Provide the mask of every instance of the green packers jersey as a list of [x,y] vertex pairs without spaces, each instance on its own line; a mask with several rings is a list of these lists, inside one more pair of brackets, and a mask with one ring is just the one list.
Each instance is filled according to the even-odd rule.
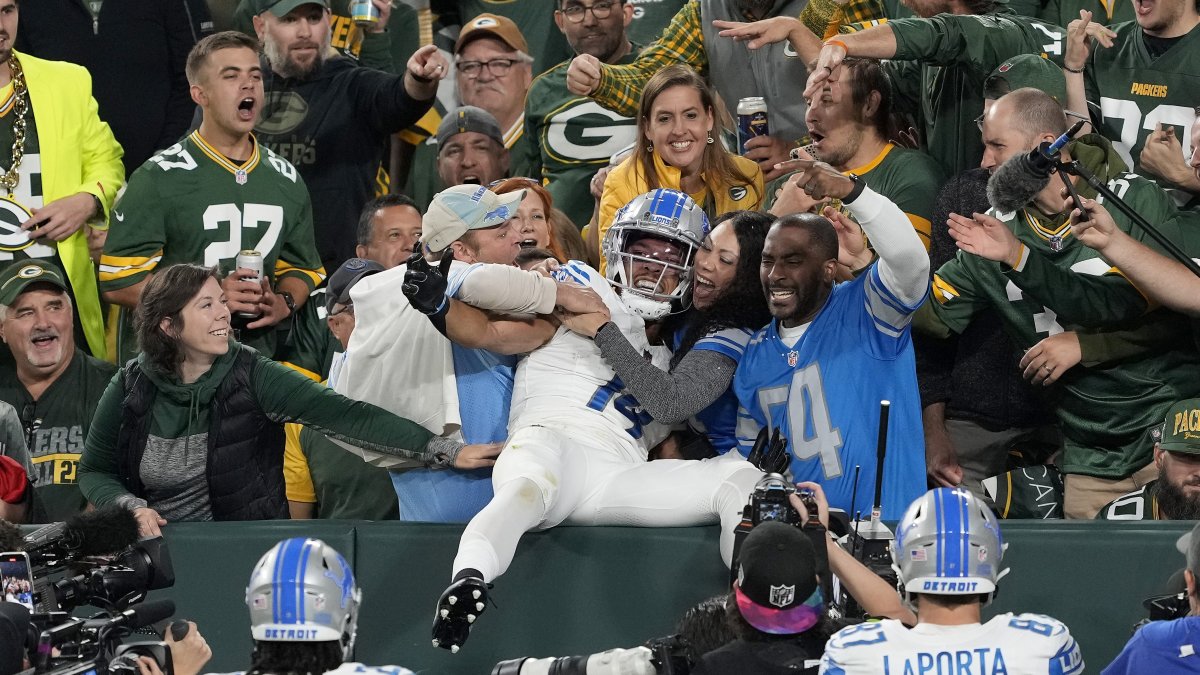
[[[215,150],[195,131],[175,145],[154,156],[135,171],[112,212],[112,224],[101,260],[99,278],[101,291],[119,290],[146,279],[156,267],[180,263],[218,265],[225,274],[233,270],[238,252],[251,248],[262,253],[264,270],[274,279],[298,277],[312,289],[325,277],[316,250],[308,191],[294,166],[255,141],[251,156],[239,166]],[[130,345],[118,335],[121,356],[129,354]],[[269,355],[273,349],[262,350]]]
[[0,399],[12,405],[19,413],[26,431],[28,448],[34,471],[30,477],[36,489],[36,506],[31,518],[32,522],[56,522],[83,511],[87,504],[77,485],[77,466],[97,403],[116,370],[114,365],[95,359],[76,349],[67,368],[41,395],[37,402],[32,399],[11,368],[0,368]]
[[[1139,24],[1133,21],[1112,26],[1116,36],[1113,48],[1093,48],[1084,75],[1089,106],[1101,133],[1110,140],[1125,161],[1138,173],[1154,178],[1140,169],[1140,153],[1148,135],[1160,125],[1173,125],[1183,144],[1183,159],[1191,156],[1190,126],[1195,118],[1194,106],[1200,103],[1200,27],[1195,28],[1155,59],[1148,52]],[[1181,193],[1173,195],[1181,205],[1187,200]]]
[[[577,96],[569,92],[566,85],[566,73],[570,62],[563,62],[533,80],[526,100],[525,117],[525,132],[527,157],[524,161],[530,168],[528,176],[542,180],[551,194],[556,207],[564,211],[574,224],[581,227],[590,221],[596,203],[588,185],[596,171],[608,164],[612,155],[634,142],[636,138],[636,121],[606,109],[590,98]],[[636,60],[636,49],[618,62],[625,65]]]
[[[853,173],[861,178],[869,188],[893,201],[904,212],[921,238],[923,244],[928,251],[931,241],[931,222],[936,197],[945,180],[940,165],[924,152],[900,147],[888,142],[879,155],[863,166],[850,169],[844,173]],[[776,193],[795,172],[791,172],[772,181],[766,188],[767,200],[764,204],[764,210],[769,210],[774,203]]]
[[[1200,380],[1195,377],[1200,360],[1186,329],[1162,337],[1173,344],[1094,366],[1073,368],[1060,379],[1056,412],[1065,436],[1063,472],[1117,479],[1130,475],[1150,462],[1153,440],[1150,432],[1160,424],[1169,404],[1200,393]],[[1005,275],[1000,264],[961,252],[938,270],[933,279],[933,311],[950,328],[959,333],[980,310],[990,307],[997,311],[1018,348],[1029,349],[1045,337],[1075,328],[1021,289]],[[1112,269],[1095,251],[1075,241],[1064,216],[1046,223],[1024,209],[1014,214],[992,214],[1004,221],[1022,243],[1058,268],[1084,275],[1104,275]],[[1170,198],[1152,182],[1127,172],[1112,179],[1108,186],[1151,222],[1166,222],[1175,210]],[[1124,215],[1114,211],[1112,215],[1120,228],[1139,239],[1143,237]],[[1123,328],[1135,329],[1155,316],[1128,322]]]
[[515,23],[528,43],[533,60],[532,71],[534,77],[564,60],[572,58],[574,53],[554,21],[554,12],[560,0],[458,0],[455,4],[462,26],[484,12],[509,18]]
[[649,45],[656,41],[678,11],[686,4],[686,0],[627,0],[629,4],[633,6],[633,20],[626,30],[627,36],[635,45]]
[[312,292],[306,304],[300,308],[295,316],[287,341],[277,349],[276,358],[288,365],[301,371],[316,381],[325,381],[328,377],[330,367],[334,353],[341,351],[341,345],[328,327],[326,319],[326,288],[322,287]]
[[1157,479],[1134,491],[1120,497],[1102,507],[1094,518],[1098,520],[1157,520],[1164,519],[1160,512],[1157,499]]
[[1092,12],[1092,22],[1109,25],[1135,20],[1134,3],[1130,0],[1047,0],[1035,14],[1040,19],[1056,25],[1066,27],[1071,21],[1079,19],[1079,10],[1088,10]]
[[299,437],[299,444],[307,462],[312,483],[316,493],[316,519],[397,520],[399,516],[398,498],[387,469],[370,465],[311,428],[303,427]]
[[[902,19],[890,22],[897,43],[896,58],[883,62],[895,95],[894,110],[911,116],[923,133],[927,150],[949,177],[979,165],[983,150],[980,134],[974,120],[982,113],[982,88],[985,78],[1008,58],[1025,53],[1041,53],[1061,66],[1065,31],[1057,26],[1007,12],[993,15],[962,15],[942,14],[930,19]],[[845,29],[852,32],[857,29],[852,26]]]

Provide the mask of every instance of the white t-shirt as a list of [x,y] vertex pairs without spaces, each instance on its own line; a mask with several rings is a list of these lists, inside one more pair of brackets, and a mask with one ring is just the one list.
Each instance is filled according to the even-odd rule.
[[1077,644],[1064,624],[1045,615],[1005,613],[997,616],[986,623],[949,626],[921,623],[911,629],[894,620],[857,624],[843,629],[830,638],[820,665],[820,673],[831,675],[957,675],[961,673],[988,675],[1003,673],[1010,675],[1071,675],[1083,672],[1084,662]]

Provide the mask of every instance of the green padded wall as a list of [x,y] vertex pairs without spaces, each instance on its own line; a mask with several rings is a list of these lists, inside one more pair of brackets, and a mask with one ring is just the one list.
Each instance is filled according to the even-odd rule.
[[[175,598],[179,616],[197,620],[215,653],[207,670],[222,673],[246,667],[250,648],[247,612],[242,604],[246,580],[256,559],[279,539],[291,536],[316,536],[336,546],[355,566],[365,599],[359,627],[358,660],[372,664],[399,664],[425,673],[486,674],[497,660],[519,656],[571,655],[636,644],[649,637],[668,634],[685,608],[723,589],[727,576],[717,554],[717,528],[650,529],[565,527],[524,537],[511,569],[497,581],[491,606],[464,649],[456,656],[429,646],[429,627],[435,600],[447,584],[460,526],[312,521],[304,523],[172,524],[166,528],[177,576],[177,586],[154,596]],[[1050,614],[1066,622],[1080,642],[1089,672],[1100,672],[1128,639],[1132,625],[1142,616],[1141,599],[1155,592],[1184,559],[1174,549],[1175,539],[1189,528],[1187,523],[1015,522],[1004,523],[1011,573],[1001,582],[998,600],[986,612],[1026,611]]]

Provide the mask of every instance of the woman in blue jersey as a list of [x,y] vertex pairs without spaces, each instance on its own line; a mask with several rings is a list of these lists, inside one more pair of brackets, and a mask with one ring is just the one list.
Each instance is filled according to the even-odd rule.
[[[603,356],[646,412],[663,424],[674,424],[691,419],[691,427],[719,455],[736,446],[737,400],[730,387],[738,361],[750,336],[771,319],[758,277],[764,238],[774,218],[766,214],[752,211],[733,211],[718,217],[696,256],[692,280],[685,303],[689,311],[670,316],[661,333],[674,350],[669,372],[658,369],[638,353],[615,325],[606,323],[603,315],[590,314],[565,319],[564,325],[578,333],[594,338]],[[689,450],[688,456],[715,454]]]

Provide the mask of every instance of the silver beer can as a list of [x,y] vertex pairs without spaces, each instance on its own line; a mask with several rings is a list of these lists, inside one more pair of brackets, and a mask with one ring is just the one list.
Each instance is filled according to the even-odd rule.
[[769,136],[768,111],[764,97],[747,97],[740,99],[737,108],[737,127],[738,153],[742,155],[746,153],[745,143],[750,139],[759,136]]
[[351,19],[358,25],[365,28],[373,27],[378,24],[381,18],[380,10],[369,0],[351,0],[350,5],[350,11]]
[[[264,264],[263,255],[259,252],[255,250],[242,250],[237,255],[235,261],[235,269],[242,268],[254,271],[257,276],[253,279],[256,283],[261,284],[264,272]],[[237,316],[250,319],[257,318],[261,315],[257,313],[244,312],[238,311]]]

